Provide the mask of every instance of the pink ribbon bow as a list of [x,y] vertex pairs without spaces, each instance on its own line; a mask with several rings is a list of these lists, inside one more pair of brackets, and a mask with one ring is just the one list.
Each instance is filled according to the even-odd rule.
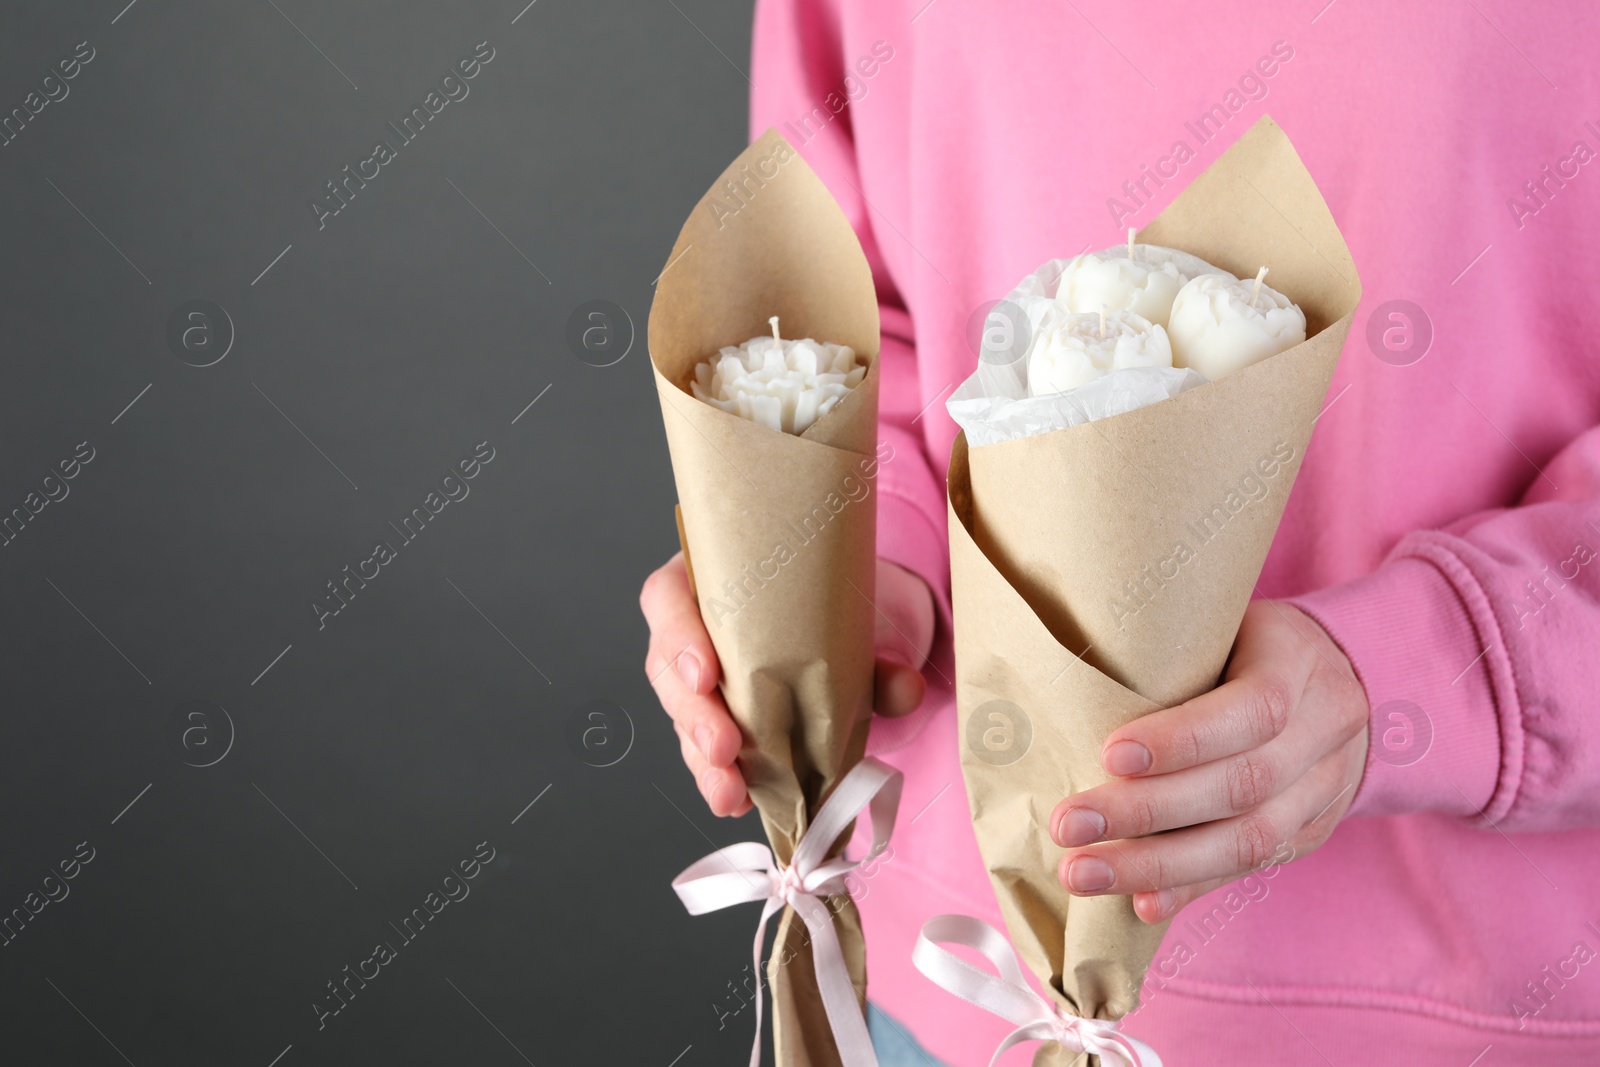
[[[1118,1031],[1116,1022],[1072,1016],[1034,992],[1026,982],[1017,959],[1003,934],[988,924],[970,916],[948,914],[934,917],[924,924],[912,954],[915,967],[941,988],[1013,1023],[1017,1027],[1002,1041],[990,1061],[992,1067],[1010,1047],[1025,1041],[1055,1041],[1074,1052],[1098,1055],[1103,1063],[1137,1067],[1162,1067],[1160,1058],[1148,1045]],[[939,946],[950,943],[977,950],[994,963],[999,976],[977,968]]]
[[[790,866],[778,867],[768,846],[751,841],[722,848],[689,866],[671,884],[690,915],[698,915],[744,902],[765,901],[754,941],[754,973],[760,975],[760,958],[767,921],[786,905],[792,907],[810,931],[817,984],[844,1067],[877,1067],[877,1061],[827,904],[820,897],[846,892],[845,877],[861,863],[876,857],[889,845],[904,780],[900,772],[869,756],[843,777],[798,842]],[[827,851],[862,810],[870,807],[873,837],[871,851],[858,862],[841,857],[824,863]],[[762,996],[758,995],[754,1044],[749,1065],[760,1065]]]

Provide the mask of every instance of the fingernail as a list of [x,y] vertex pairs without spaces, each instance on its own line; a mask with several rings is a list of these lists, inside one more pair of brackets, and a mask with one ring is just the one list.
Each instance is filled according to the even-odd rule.
[[1068,888],[1074,893],[1096,893],[1110,888],[1114,881],[1114,874],[1107,862],[1092,856],[1076,857],[1068,866],[1067,873]]
[[1108,773],[1119,777],[1142,773],[1151,767],[1152,757],[1148,749],[1140,743],[1127,740],[1120,740],[1108,746],[1102,754],[1102,763]]
[[698,692],[698,685],[701,667],[698,658],[691,652],[686,651],[681,653],[676,662],[676,669],[682,681],[693,691]]
[[1066,810],[1056,824],[1053,835],[1057,844],[1068,848],[1086,845],[1099,840],[1104,836],[1106,829],[1105,819],[1099,812],[1088,808],[1073,807]]
[[1160,889],[1155,895],[1156,910],[1158,919],[1163,919],[1167,917],[1172,909],[1174,901],[1174,892],[1170,889]]
[[711,748],[713,737],[711,729],[706,725],[700,725],[693,730],[693,738],[696,746],[707,759],[711,759]]

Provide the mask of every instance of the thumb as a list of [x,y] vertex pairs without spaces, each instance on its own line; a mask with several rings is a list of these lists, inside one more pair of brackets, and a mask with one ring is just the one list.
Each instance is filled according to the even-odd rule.
[[874,712],[889,717],[900,717],[915,711],[921,704],[926,692],[926,682],[921,672],[905,662],[903,656],[894,648],[880,648],[877,654],[874,687]]
[[874,708],[877,713],[893,717],[907,715],[921,705],[926,691],[926,682],[920,671],[933,641],[934,609],[931,591],[923,580],[900,566],[880,558],[876,572],[875,627],[874,639],[876,662],[874,694]]

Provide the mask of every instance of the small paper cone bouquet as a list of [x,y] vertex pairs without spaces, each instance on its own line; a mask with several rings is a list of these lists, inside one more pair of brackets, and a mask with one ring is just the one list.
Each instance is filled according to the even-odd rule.
[[[1166,928],[1139,921],[1127,895],[1073,898],[1056,879],[1060,854],[1046,830],[1058,800],[1109,780],[1099,764],[1103,741],[1113,730],[1146,713],[1191,698],[1216,686],[1284,509],[1359,299],[1360,285],[1351,257],[1323,199],[1284,133],[1264,117],[1138,235],[1138,241],[1181,249],[1246,278],[1269,263],[1275,285],[1306,312],[1306,341],[1253,365],[1165,400],[1098,421],[969,449],[964,435],[955,442],[948,478],[957,686],[964,776],[977,837],[1012,943],[1063,1014],[1114,1022],[1137,1007],[1141,981]],[[1048,1039],[1036,1053],[1035,1066],[1066,1067],[1080,1054]],[[981,740],[991,728],[1020,750],[998,757]]]
[[[873,760],[861,764],[870,720],[874,665],[875,500],[866,493],[876,476],[879,319],[870,267],[848,221],[814,172],[782,137],[770,130],[728,166],[686,221],[659,282],[649,318],[649,344],[679,498],[681,539],[701,612],[720,659],[723,696],[745,739],[738,762],[780,868],[810,879],[811,898],[788,898],[768,967],[778,1064],[829,1067],[842,1063],[835,1036],[842,1026],[865,1043],[865,961],[859,915],[844,888],[842,853],[854,815],[871,803],[880,849],[891,827],[900,778]],[[768,333],[770,316],[779,316],[785,336],[849,345],[868,366],[862,382],[802,434],[782,433],[720,409],[691,395],[694,366],[725,347]],[[692,912],[740,900],[767,900],[770,914],[784,900],[781,875],[748,860],[755,846],[732,846],[693,866],[675,884]],[[715,887],[718,879],[727,893],[716,904],[694,899],[681,882]],[[811,837],[805,837],[836,790],[839,804]]]

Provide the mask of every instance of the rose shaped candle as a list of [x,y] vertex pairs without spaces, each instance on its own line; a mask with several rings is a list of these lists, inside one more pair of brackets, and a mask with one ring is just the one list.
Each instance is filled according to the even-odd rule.
[[1188,282],[1175,297],[1168,326],[1175,367],[1189,367],[1213,381],[1303,342],[1306,338],[1306,317],[1299,307],[1278,291],[1264,285],[1265,266],[1251,283],[1214,275],[1202,275]]
[[1030,396],[1042,396],[1076,388],[1116,370],[1134,367],[1171,367],[1174,358],[1166,330],[1132,311],[1101,311],[1096,314],[1070,314],[1043,325],[1033,344],[1028,360],[1027,383]]
[[1097,312],[1102,306],[1114,311],[1128,310],[1162,327],[1167,324],[1176,294],[1191,279],[1202,274],[1214,273],[1228,278],[1232,276],[1187,253],[1160,246],[1135,244],[1131,228],[1128,243],[1096,253],[1087,253],[1074,257],[1064,266],[1056,291],[1056,298],[1069,313]]

